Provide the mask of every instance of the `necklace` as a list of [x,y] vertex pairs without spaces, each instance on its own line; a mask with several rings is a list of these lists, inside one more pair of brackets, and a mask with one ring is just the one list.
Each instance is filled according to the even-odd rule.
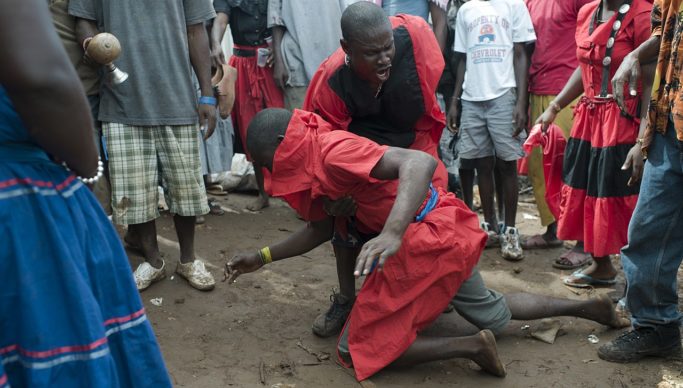
[[[623,20],[630,9],[631,0],[625,0],[618,10],[617,15],[611,29],[609,37],[605,45],[605,54],[602,62],[603,68],[602,75],[601,90],[599,96],[602,97],[608,97],[608,91],[610,75],[610,67],[612,59],[611,57],[616,38],[617,35],[621,28]],[[595,16],[594,20],[599,20],[598,13],[601,9],[599,9]],[[589,31],[592,34],[593,27]]]

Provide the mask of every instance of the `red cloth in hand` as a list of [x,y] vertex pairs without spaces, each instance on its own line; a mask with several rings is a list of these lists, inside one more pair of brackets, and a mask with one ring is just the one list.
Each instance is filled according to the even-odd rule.
[[533,127],[528,137],[523,146],[526,153],[529,154],[534,146],[538,146],[542,147],[543,156],[542,159],[546,190],[545,198],[551,212],[556,219],[559,219],[562,181],[562,176],[564,152],[567,143],[563,135],[562,129],[555,124],[551,124],[548,128],[546,133],[541,132],[541,125],[539,124]]

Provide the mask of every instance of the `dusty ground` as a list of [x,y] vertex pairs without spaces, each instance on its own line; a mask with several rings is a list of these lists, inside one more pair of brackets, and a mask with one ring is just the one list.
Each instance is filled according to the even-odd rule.
[[[311,333],[310,326],[314,318],[329,305],[329,295],[336,284],[335,265],[331,247],[327,244],[303,256],[272,264],[256,273],[241,277],[235,285],[219,282],[214,292],[204,293],[191,289],[179,276],[170,276],[141,294],[175,386],[208,388],[217,387],[358,387],[353,374],[336,364],[334,355],[327,360],[325,355],[334,352],[335,339],[319,339]],[[518,387],[656,387],[683,387],[683,360],[649,360],[633,365],[612,364],[599,360],[595,352],[598,346],[615,337],[619,332],[582,319],[560,318],[562,325],[561,334],[552,345],[527,337],[521,329],[524,322],[515,322],[509,335],[498,340],[499,354],[507,366],[508,378],[498,379],[481,373],[475,365],[461,360],[437,362],[403,370],[383,371],[370,379],[378,387],[439,386]],[[222,266],[227,258],[239,251],[252,251],[282,238],[302,224],[284,204],[278,201],[258,215],[242,210],[253,197],[238,194],[220,198],[224,206],[238,211],[220,216],[207,216],[206,223],[197,228],[197,253],[210,263],[217,279],[222,278]],[[479,264],[488,286],[505,292],[528,291],[570,298],[588,298],[586,293],[578,295],[561,285],[560,277],[569,273],[553,269],[550,262],[561,253],[561,249],[530,252],[522,263],[510,263],[500,259],[497,250],[487,250]],[[170,216],[166,213],[159,222],[159,233],[169,269],[174,269],[178,254],[172,243],[176,240]],[[519,211],[519,225],[524,234],[540,231],[534,205],[522,204]],[[586,338],[592,333],[601,341],[593,345]],[[141,259],[131,253],[131,266],[136,267]],[[150,303],[152,298],[164,298],[161,307]],[[463,333],[473,329],[461,323]],[[683,285],[680,294],[683,301]]]

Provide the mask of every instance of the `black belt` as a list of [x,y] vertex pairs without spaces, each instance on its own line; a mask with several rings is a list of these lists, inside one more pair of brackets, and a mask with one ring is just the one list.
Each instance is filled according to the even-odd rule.
[[234,55],[238,57],[254,57],[256,54],[256,49],[245,49],[233,48],[233,55]]

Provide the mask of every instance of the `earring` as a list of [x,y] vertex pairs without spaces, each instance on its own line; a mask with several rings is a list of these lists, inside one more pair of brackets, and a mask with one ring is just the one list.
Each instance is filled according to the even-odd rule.
[[345,57],[345,65],[350,67],[350,58],[348,54],[346,54]]

